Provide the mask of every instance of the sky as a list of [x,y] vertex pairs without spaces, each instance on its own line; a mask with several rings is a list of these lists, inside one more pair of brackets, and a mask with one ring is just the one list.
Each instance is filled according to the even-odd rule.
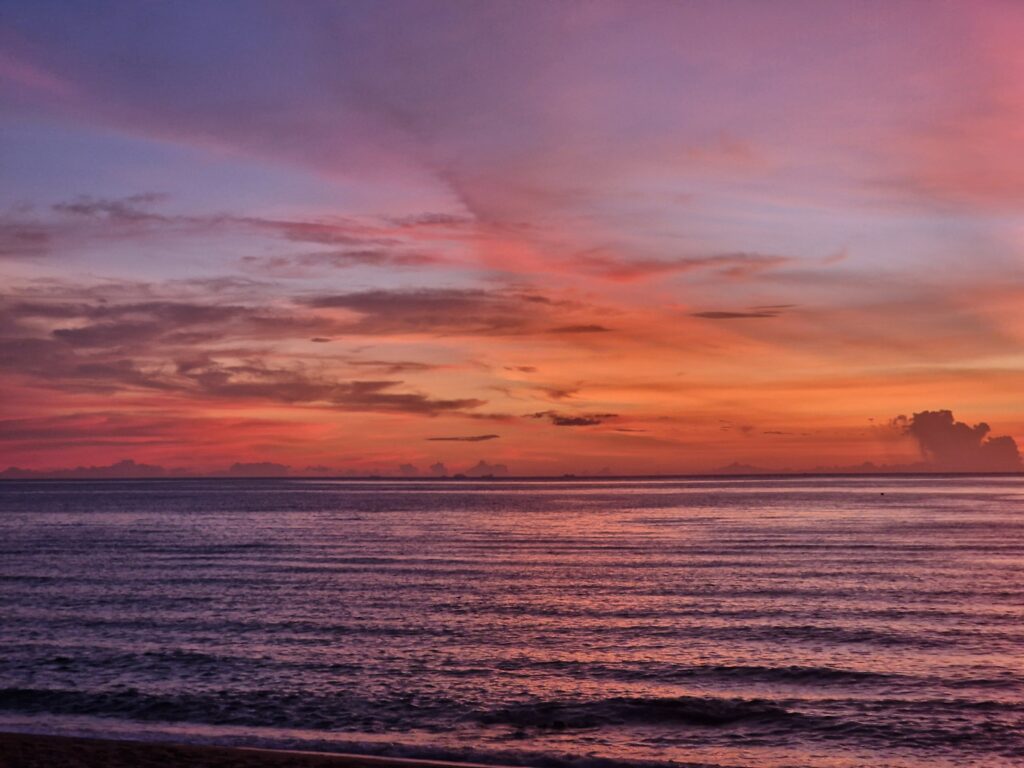
[[201,472],[286,465],[298,474],[471,472],[524,474],[704,472],[735,464],[780,471],[861,465],[1014,468],[1024,430],[1024,121],[1024,5],[1013,2],[442,2],[33,2],[5,2],[0,28],[0,466],[40,469],[134,463]]

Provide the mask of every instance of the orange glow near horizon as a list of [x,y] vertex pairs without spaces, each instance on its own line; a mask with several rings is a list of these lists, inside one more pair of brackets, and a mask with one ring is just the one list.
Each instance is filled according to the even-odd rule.
[[[983,461],[985,440],[1003,436],[1024,442],[1024,53],[1024,8],[1008,2],[932,5],[897,3],[858,9],[789,3],[735,7],[658,5],[501,6],[372,13],[363,8],[247,19],[241,37],[267,41],[273,56],[231,38],[216,47],[195,30],[239,23],[212,10],[148,26],[138,10],[103,21],[84,13],[57,29],[26,12],[2,29],[0,132],[13,160],[0,201],[0,470],[110,465],[123,459],[202,474],[249,462],[288,465],[295,474],[453,472],[507,468],[513,474],[710,472],[736,463],[773,471],[855,467],[1006,469]],[[895,417],[943,409],[967,425],[988,423],[966,464],[936,462],[929,442]]]

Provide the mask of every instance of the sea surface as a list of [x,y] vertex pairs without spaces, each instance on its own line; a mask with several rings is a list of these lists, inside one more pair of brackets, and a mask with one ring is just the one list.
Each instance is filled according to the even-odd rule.
[[0,482],[0,730],[351,751],[541,766],[699,765],[942,768],[1024,766],[1024,477],[860,477],[571,481],[342,481],[318,480],[20,481]]

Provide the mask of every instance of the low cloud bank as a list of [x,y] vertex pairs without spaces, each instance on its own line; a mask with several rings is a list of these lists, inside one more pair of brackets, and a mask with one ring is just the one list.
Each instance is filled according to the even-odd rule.
[[105,466],[81,466],[74,468],[65,468],[49,470],[30,470],[10,467],[0,473],[0,479],[91,479],[118,478],[122,479],[143,478],[155,478],[179,476],[183,473],[172,471],[158,465],[139,464],[130,458]]
[[505,476],[509,474],[509,470],[507,466],[503,464],[492,464],[484,460],[480,460],[477,464],[465,470],[462,474],[471,477]]
[[[111,479],[213,477],[252,478],[295,477],[416,477],[421,475],[419,467],[410,463],[400,464],[395,470],[355,469],[351,468],[343,469],[325,466],[308,466],[300,468],[274,462],[237,462],[222,470],[205,471],[181,468],[168,468],[158,465],[138,463],[130,458],[109,465],[35,470],[10,467],[0,472],[0,480],[38,479]],[[507,465],[479,460],[476,464],[455,473],[468,477],[506,476],[510,473]],[[438,461],[428,467],[429,476],[444,477],[452,474],[443,462]]]
[[[888,427],[916,441],[921,454],[921,461],[903,464],[878,464],[868,461],[860,464],[839,466],[818,466],[811,469],[769,470],[739,462],[713,470],[710,474],[825,473],[856,473],[873,474],[931,472],[993,473],[1024,472],[1024,459],[1013,436],[991,434],[991,426],[984,422],[973,425],[956,420],[951,410],[923,410],[909,417],[902,415],[890,420]],[[198,471],[136,462],[132,459],[125,459],[109,465],[41,470],[33,470],[11,467],[0,472],[0,479],[77,479],[205,477],[401,476],[412,477],[420,476],[420,468],[410,463],[403,463],[394,470],[381,472],[373,469],[340,469],[324,466],[308,466],[303,469],[273,462],[238,462],[221,471]],[[566,414],[553,411],[542,411],[526,416],[535,419],[548,419],[554,426],[572,427],[595,426],[617,416],[604,413]],[[506,465],[481,459],[475,465],[453,474],[469,477],[506,476],[510,471]],[[496,439],[496,434],[428,437],[428,441],[484,442]],[[427,467],[424,476],[445,477],[453,473],[443,462],[439,461]]]

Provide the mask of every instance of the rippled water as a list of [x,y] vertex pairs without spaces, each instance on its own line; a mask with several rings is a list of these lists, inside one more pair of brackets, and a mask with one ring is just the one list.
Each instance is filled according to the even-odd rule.
[[2,483],[0,492],[0,729],[366,751],[539,765],[702,764],[733,766],[1007,766],[1024,764],[1024,479],[981,477],[543,482],[138,481]]

